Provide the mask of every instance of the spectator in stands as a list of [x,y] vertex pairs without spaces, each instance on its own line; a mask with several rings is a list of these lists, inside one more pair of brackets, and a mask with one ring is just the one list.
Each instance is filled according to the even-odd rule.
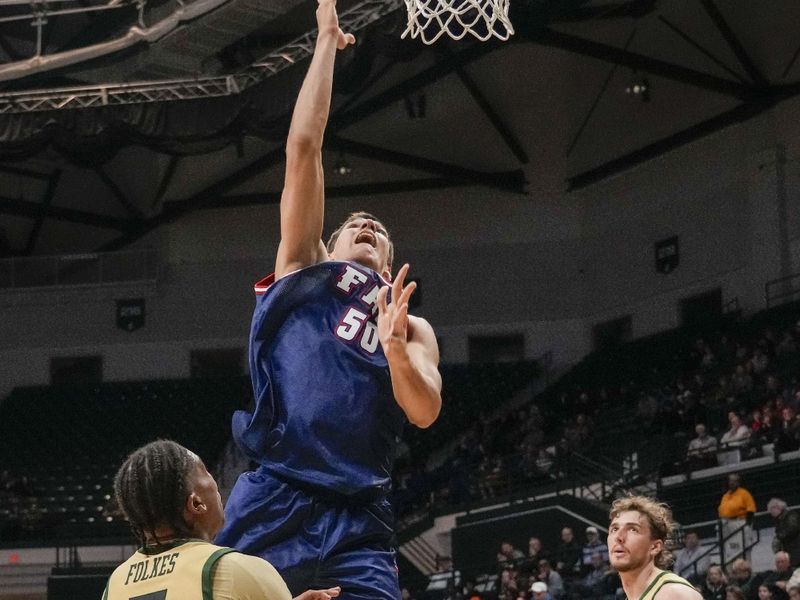
[[600,598],[604,596],[608,593],[608,584],[609,568],[608,563],[601,553],[595,551],[590,558],[590,563],[586,571],[584,576],[574,588],[575,593],[582,598]]
[[564,527],[561,532],[561,541],[555,554],[556,565],[556,569],[561,576],[568,579],[576,577],[579,574],[582,556],[582,546],[575,540],[573,530],[569,527]]
[[760,584],[772,588],[777,588],[783,592],[780,596],[784,596],[787,587],[787,583],[791,578],[793,571],[788,553],[784,551],[780,551],[775,554],[775,569],[765,572]]
[[781,419],[776,436],[775,452],[778,454],[795,450],[800,449],[800,420],[797,419],[795,410],[790,406],[784,406],[781,410]]
[[787,504],[783,499],[773,498],[768,502],[767,509],[771,517],[775,518],[775,530],[772,545],[773,552],[783,551],[789,554],[791,567],[796,568],[800,563],[800,515],[795,511],[788,510]]
[[717,465],[717,440],[712,436],[708,435],[705,424],[696,424],[695,429],[696,437],[689,442],[686,455],[686,462],[687,470],[692,471],[704,468],[712,467]]
[[773,593],[774,588],[762,583],[758,588],[758,600],[772,600],[776,597]]
[[752,378],[743,365],[738,365],[732,378],[732,384],[734,389],[738,395],[749,393],[753,388],[753,382]]
[[541,581],[537,581],[532,584],[530,589],[533,595],[533,600],[554,600],[553,596],[549,593],[547,584]]
[[582,550],[582,570],[586,570],[592,567],[592,557],[595,553],[599,553],[605,562],[608,563],[608,547],[601,539],[597,528],[593,526],[588,526],[585,531],[587,541]]
[[554,462],[553,456],[543,447],[538,449],[535,465],[537,472],[540,477],[545,477],[549,476]]
[[746,596],[742,589],[734,585],[728,585],[726,592],[726,600],[747,600]]
[[546,584],[550,595],[556,600],[560,599],[563,595],[565,590],[564,583],[559,573],[553,570],[550,563],[547,559],[541,559],[538,566],[537,580]]
[[790,578],[786,583],[785,589],[786,587],[787,593],[791,596],[792,594],[792,590],[796,590],[796,593],[800,592],[800,568],[796,568],[793,572]]
[[756,510],[755,500],[748,490],[741,486],[741,477],[736,472],[728,475],[728,490],[722,497],[718,509],[718,514],[722,522],[722,533],[726,541],[724,548],[726,560],[736,557],[740,557],[746,551],[746,547],[752,544],[753,535],[752,524],[754,514]]
[[710,559],[707,554],[705,549],[700,546],[698,533],[689,530],[685,535],[684,540],[684,548],[678,552],[673,567],[673,571],[694,584],[699,584],[703,579],[710,565]]
[[499,552],[497,554],[497,561],[499,570],[508,569],[516,569],[518,565],[520,565],[525,556],[521,551],[515,548],[510,542],[505,541],[501,543]]
[[[220,598],[262,598],[272,600],[292,598],[288,588],[274,567],[262,559],[215,546],[211,542],[223,524],[224,518],[222,502],[216,483],[199,457],[174,441],[160,440],[139,448],[128,457],[115,476],[114,485],[115,496],[140,544],[140,549],[114,571],[110,577],[103,598],[109,600],[151,597],[189,598],[207,595]],[[304,600],[326,600],[339,595],[339,587],[325,590],[304,592],[298,597]],[[162,565],[154,578],[155,568],[148,576],[149,564]]]
[[704,600],[726,600],[727,580],[722,569],[719,565],[711,565],[708,569],[705,580],[702,585],[700,590]]
[[747,444],[750,436],[750,430],[742,421],[740,416],[734,411],[728,413],[729,428],[720,439],[720,444],[723,449],[741,447]]
[[753,574],[751,565],[747,560],[740,558],[732,562],[731,571],[731,581],[745,596],[746,600],[755,600],[757,593],[757,586],[758,578]]
[[549,555],[543,548],[541,540],[537,537],[530,537],[528,544],[528,552],[523,561],[522,560],[521,572],[528,574],[535,574],[538,569],[538,564],[541,559],[549,559]]

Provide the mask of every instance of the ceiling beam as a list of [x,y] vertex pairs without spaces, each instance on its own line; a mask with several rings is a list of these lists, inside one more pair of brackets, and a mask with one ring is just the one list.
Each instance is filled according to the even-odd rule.
[[144,220],[145,216],[143,212],[138,209],[127,197],[109,175],[105,171],[102,167],[95,167],[95,171],[103,182],[106,185],[118,202],[128,213],[132,217],[139,220]]
[[456,68],[470,63],[499,49],[503,46],[497,42],[490,41],[483,43],[478,43],[463,50],[440,60],[430,67],[354,107],[339,114],[333,115],[329,124],[329,130],[340,131],[352,124],[361,121],[367,117],[401,100],[406,96],[452,73]]
[[85,225],[122,231],[128,231],[132,227],[134,222],[127,220],[84,211],[56,206],[45,207],[40,203],[0,196],[0,214],[37,219],[44,211],[47,218]]
[[[566,156],[569,157],[583,134],[608,87],[614,76],[619,65],[612,63],[606,77],[580,125],[576,131],[567,148]],[[634,27],[626,39],[623,49],[626,50],[632,42],[637,31]]]
[[455,71],[464,86],[510,150],[521,164],[529,164],[529,157],[519,141],[500,115],[491,104],[475,82],[464,69],[462,65],[457,65]]
[[721,130],[733,124],[746,121],[760,114],[774,106],[775,101],[748,102],[743,103],[732,109],[660,140],[586,171],[567,178],[568,191],[573,191],[581,189],[647,161],[662,155],[667,152],[687,144]]
[[733,31],[716,5],[712,0],[701,0],[702,5],[724,38],[742,66],[744,67],[752,81],[760,88],[768,87],[769,83],[762,73],[756,66],[736,35]]
[[[465,183],[443,178],[423,178],[415,179],[343,185],[326,187],[325,192],[326,198],[341,198],[374,197],[380,195],[395,194],[456,187],[462,187]],[[239,194],[224,196],[203,205],[202,209],[245,207],[280,203],[281,191],[271,191],[261,193]]]
[[657,18],[672,31],[691,46],[703,55],[736,79],[743,83],[746,83],[745,78],[739,73],[731,68],[706,48],[661,14]]
[[627,2],[608,3],[596,6],[586,5],[572,8],[567,14],[556,16],[551,22],[558,23],[566,23],[583,22],[591,20],[618,19],[622,18],[639,19],[652,13],[657,7],[657,0],[631,0]]
[[516,170],[504,172],[483,172],[396,151],[352,140],[348,140],[337,136],[333,136],[328,140],[329,148],[338,150],[366,158],[390,163],[404,167],[428,172],[452,180],[470,184],[485,186],[518,193],[524,193],[526,182],[523,170]]
[[45,219],[47,218],[49,209],[56,191],[57,186],[61,176],[61,170],[56,170],[49,178],[47,185],[40,204],[42,208],[31,229],[23,254],[26,256],[32,255],[41,232]]
[[0,164],[0,172],[3,172],[39,180],[46,182],[50,180],[50,174],[40,172],[29,169],[8,164]]
[[[250,179],[283,160],[285,156],[284,145],[281,145],[237,171],[188,198],[180,201],[170,202],[161,213],[144,221],[118,238],[98,248],[97,251],[114,251],[132,243],[157,227],[174,221],[190,210],[198,209],[213,203],[230,189]],[[494,42],[476,44],[424,70],[412,77],[346,111],[331,116],[327,129],[330,135],[360,121],[402,99],[407,95],[450,74],[456,66],[468,64],[501,48],[502,44]]]
[[541,32],[529,40],[537,44],[556,48],[579,55],[617,64],[717,93],[747,100],[754,96],[752,87],[688,68],[598,42],[546,28]]
[[151,210],[155,210],[162,201],[172,181],[180,159],[179,155],[171,155],[164,172],[160,180],[158,188],[154,196],[151,206]]
[[137,240],[159,226],[171,223],[190,211],[212,204],[228,190],[246,181],[259,174],[282,159],[285,155],[284,146],[280,145],[267,153],[249,163],[249,164],[189,197],[183,200],[168,203],[159,214],[143,221],[119,237],[99,247],[96,251],[101,252],[116,251]]

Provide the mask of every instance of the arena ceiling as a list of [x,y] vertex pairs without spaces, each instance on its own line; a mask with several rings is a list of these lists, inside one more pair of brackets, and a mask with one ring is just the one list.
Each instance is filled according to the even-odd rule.
[[[402,0],[339,0],[339,14],[359,41],[338,58],[334,104],[326,142],[328,197],[370,196],[467,185],[525,194],[579,189],[732,124],[752,118],[800,92],[799,2],[792,0],[511,0],[515,34],[507,43],[442,40],[431,46],[399,37],[406,26]],[[37,1],[1,0],[0,13],[0,254],[19,256],[121,249],[162,225],[197,210],[277,202],[281,187],[283,143],[293,102],[306,68],[314,31],[315,0],[53,0]]]

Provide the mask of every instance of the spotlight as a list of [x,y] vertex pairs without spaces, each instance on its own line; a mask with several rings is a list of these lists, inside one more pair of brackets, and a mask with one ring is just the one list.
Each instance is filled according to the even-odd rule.
[[333,168],[333,172],[338,175],[347,175],[352,172],[352,168],[344,153],[339,152]]
[[638,99],[643,102],[649,102],[650,98],[650,86],[646,77],[634,77],[630,84],[625,88],[625,92],[630,96]]

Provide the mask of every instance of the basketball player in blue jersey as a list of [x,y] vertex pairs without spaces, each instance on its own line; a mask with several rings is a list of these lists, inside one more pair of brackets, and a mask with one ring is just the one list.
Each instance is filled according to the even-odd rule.
[[424,428],[435,421],[441,408],[441,379],[438,369],[438,349],[433,330],[425,320],[408,315],[408,302],[416,284],[404,285],[409,266],[404,264],[392,281],[393,247],[386,230],[373,216],[361,212],[350,216],[325,245],[321,240],[324,212],[324,197],[321,149],[330,106],[335,53],[356,41],[339,29],[335,0],[320,0],[317,10],[319,33],[314,54],[296,104],[286,145],[286,174],[280,210],[281,237],[273,274],[256,284],[257,302],[251,326],[250,363],[255,399],[252,412],[238,412],[233,419],[233,435],[241,449],[259,465],[258,470],[241,475],[226,505],[226,525],[215,541],[264,558],[277,568],[294,594],[312,587],[341,585],[341,599],[400,599],[393,544],[392,511],[388,498],[394,455],[405,420]]

